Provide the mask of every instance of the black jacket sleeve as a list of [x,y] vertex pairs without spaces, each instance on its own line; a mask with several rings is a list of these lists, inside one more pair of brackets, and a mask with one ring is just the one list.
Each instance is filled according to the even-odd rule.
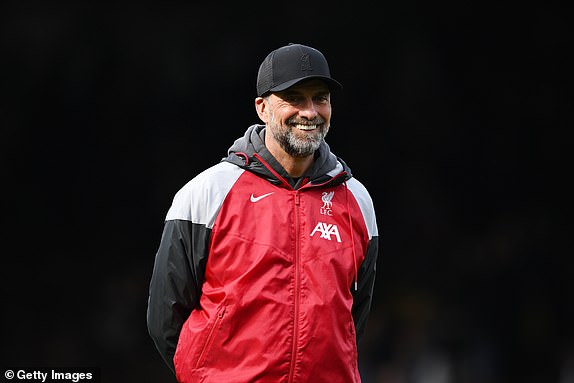
[[183,220],[171,220],[165,222],[164,228],[159,248],[156,254],[152,277],[150,282],[147,315],[148,331],[160,354],[171,370],[175,372],[173,358],[182,326],[194,308],[198,305],[204,276],[209,232],[203,225],[199,225]]
[[356,292],[352,286],[353,302],[352,312],[355,325],[357,340],[357,345],[363,335],[370,310],[373,297],[374,286],[376,273],[376,266],[378,255],[378,237],[372,237],[368,245],[366,256],[358,272],[358,287]]

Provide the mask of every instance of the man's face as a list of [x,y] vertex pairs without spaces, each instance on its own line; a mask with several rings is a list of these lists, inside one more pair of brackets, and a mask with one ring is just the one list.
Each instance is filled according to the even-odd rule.
[[268,130],[286,153],[294,157],[306,157],[313,154],[318,148],[328,132],[330,126],[331,110],[330,95],[328,87],[323,81],[314,79],[302,82],[282,91],[271,94],[266,100],[267,105],[264,122],[266,123]]

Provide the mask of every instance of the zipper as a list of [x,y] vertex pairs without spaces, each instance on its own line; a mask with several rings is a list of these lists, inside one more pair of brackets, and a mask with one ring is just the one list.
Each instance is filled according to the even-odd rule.
[[207,355],[208,350],[210,349],[214,339],[215,331],[219,326],[224,316],[225,312],[225,307],[222,307],[215,318],[214,322],[210,329],[204,346],[198,358],[195,368],[199,368],[202,364]]
[[298,191],[294,191],[294,198],[295,222],[295,250],[294,265],[295,271],[294,284],[295,282],[294,291],[294,311],[293,326],[292,349],[291,363],[288,382],[292,383],[294,380],[295,367],[297,356],[297,348],[299,332],[299,321],[300,275],[300,237],[299,233],[300,227],[300,218],[299,214],[300,204],[300,196]]

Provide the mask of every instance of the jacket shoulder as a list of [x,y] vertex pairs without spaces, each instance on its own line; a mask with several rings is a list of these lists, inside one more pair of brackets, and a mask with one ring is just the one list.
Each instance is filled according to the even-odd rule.
[[369,238],[374,236],[378,236],[378,228],[375,213],[373,201],[370,194],[366,188],[360,181],[353,177],[346,181],[347,186],[350,192],[352,193],[360,208],[366,224],[369,234]]
[[175,195],[173,199],[172,204],[166,216],[166,220],[185,220],[211,227],[218,211],[227,194],[244,170],[231,163],[223,161],[201,172],[183,186]]

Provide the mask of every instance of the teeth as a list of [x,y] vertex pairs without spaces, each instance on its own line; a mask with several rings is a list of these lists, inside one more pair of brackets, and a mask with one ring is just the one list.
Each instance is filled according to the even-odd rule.
[[297,124],[294,126],[298,129],[307,131],[309,130],[313,130],[317,128],[317,125],[309,125]]

